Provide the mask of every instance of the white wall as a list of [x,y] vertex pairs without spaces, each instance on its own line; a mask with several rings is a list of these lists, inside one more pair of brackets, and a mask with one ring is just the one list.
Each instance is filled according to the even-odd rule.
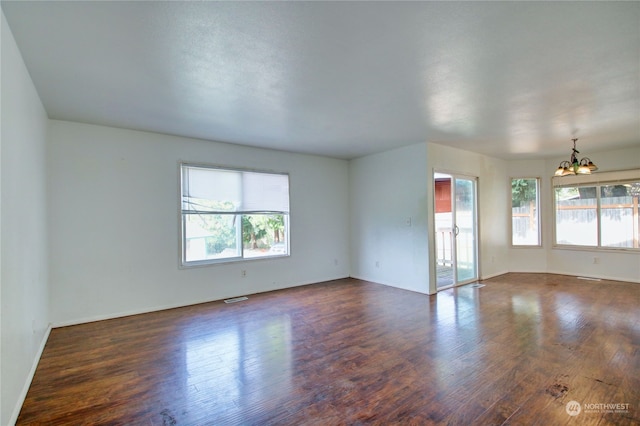
[[[49,159],[51,252],[52,316],[55,326],[214,300],[349,276],[348,227],[348,161],[274,151],[150,133],[51,120],[51,146]],[[196,162],[290,173],[291,228],[290,233],[291,257],[222,264],[179,270],[179,161]],[[241,270],[247,270],[247,277],[241,278]]]
[[[510,194],[506,166],[506,161],[441,145],[429,143],[427,156],[428,184],[430,193],[429,200],[429,211],[434,212],[433,189],[433,171],[441,171],[478,177],[479,239],[479,270],[481,278],[486,278],[508,272],[509,263],[508,259],[509,227],[508,205],[510,206]],[[429,216],[429,224],[430,246],[434,248],[434,239],[433,218]],[[435,271],[433,269],[430,280],[432,293],[436,291],[435,287],[436,283]],[[435,251],[431,250],[429,265],[435,264]]]
[[0,424],[7,425],[14,422],[29,385],[34,366],[48,333],[49,315],[47,229],[46,166],[47,117],[7,23],[2,13],[1,32],[1,153],[1,252],[1,315],[1,361],[0,389],[1,395]]
[[427,200],[430,193],[427,184],[427,151],[426,144],[418,144],[352,160],[350,166],[350,197],[351,275],[358,278],[424,293],[429,292],[429,252],[427,222],[433,219],[427,212]]

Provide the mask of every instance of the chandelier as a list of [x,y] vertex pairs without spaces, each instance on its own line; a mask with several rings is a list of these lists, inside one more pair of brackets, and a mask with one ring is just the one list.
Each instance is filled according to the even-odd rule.
[[579,160],[577,156],[579,152],[576,148],[576,143],[578,139],[574,137],[573,142],[573,147],[571,156],[569,161],[562,161],[555,173],[555,176],[563,176],[581,174],[590,174],[599,169],[589,158],[585,157]]

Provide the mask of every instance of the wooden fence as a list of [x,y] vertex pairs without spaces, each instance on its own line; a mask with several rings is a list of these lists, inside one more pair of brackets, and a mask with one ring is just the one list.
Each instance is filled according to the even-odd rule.
[[[601,217],[602,246],[640,248],[639,239],[640,220],[639,209],[639,196],[626,196],[622,197],[601,197],[600,213]],[[582,223],[586,229],[595,228],[598,219],[597,214],[597,199],[574,199],[561,201],[556,206],[556,230],[564,224],[569,224],[579,227]],[[535,203],[533,202],[528,205],[512,208],[513,235],[523,238],[532,233],[537,234],[536,224],[537,226]]]
[[537,214],[535,201],[532,201],[527,205],[512,208],[512,231],[514,244],[534,245],[538,244]]

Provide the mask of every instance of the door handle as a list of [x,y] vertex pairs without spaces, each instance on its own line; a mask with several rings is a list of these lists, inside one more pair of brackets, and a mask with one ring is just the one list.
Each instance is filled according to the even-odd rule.
[[456,225],[454,225],[454,235],[457,237],[459,234],[459,227]]

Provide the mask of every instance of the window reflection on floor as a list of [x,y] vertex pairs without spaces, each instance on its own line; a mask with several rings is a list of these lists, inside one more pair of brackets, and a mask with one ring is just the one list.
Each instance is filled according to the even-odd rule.
[[439,382],[444,385],[460,379],[461,376],[473,377],[470,373],[475,370],[480,370],[484,364],[483,360],[476,358],[473,353],[478,342],[482,337],[482,331],[479,327],[479,318],[480,290],[469,286],[463,286],[442,291],[436,294],[435,315],[433,320],[437,322],[437,327],[435,332],[436,338],[432,347],[435,358],[435,368]]
[[281,315],[264,322],[258,323],[227,326],[220,330],[213,330],[209,333],[197,335],[187,341],[185,359],[188,376],[189,403],[194,405],[247,406],[257,403],[264,405],[265,401],[272,401],[274,405],[279,401],[272,399],[274,386],[278,386],[280,399],[286,396],[285,390],[291,388],[292,361],[291,344],[292,340],[290,319],[288,315]]
[[512,326],[516,331],[517,341],[513,341],[512,344],[517,344],[527,348],[532,348],[541,343],[543,333],[542,328],[542,320],[539,296],[535,294],[520,294],[511,296]]

